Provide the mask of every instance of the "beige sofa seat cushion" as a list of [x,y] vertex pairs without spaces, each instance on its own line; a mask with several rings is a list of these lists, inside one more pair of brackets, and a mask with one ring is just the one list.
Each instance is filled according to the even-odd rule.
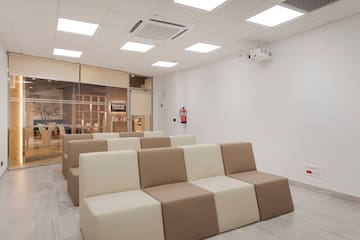
[[173,183],[182,182],[186,181],[186,174],[183,150],[175,148],[167,148],[165,149],[153,149],[143,150],[138,153],[138,157],[140,174],[141,184],[142,188],[146,188],[155,186],[160,185]]
[[142,149],[157,148],[171,147],[170,138],[168,137],[143,137],[145,138],[140,138],[141,143],[141,147]]
[[250,171],[256,171],[256,165],[252,147],[251,143],[231,143],[227,144],[220,144],[224,163],[225,171],[226,175]]
[[220,232],[224,232],[259,221],[260,217],[257,202],[254,186],[251,184],[233,179],[225,176],[218,176],[192,181],[191,183],[197,186],[212,192],[214,195]]
[[108,151],[113,151],[128,150],[132,150],[139,151],[141,148],[140,139],[138,138],[133,137],[129,137],[127,138],[121,138],[107,139],[107,145]]
[[164,131],[145,131],[143,132],[144,136],[145,137],[165,137],[166,135]]
[[213,194],[192,184],[183,182],[165,185],[144,189],[149,194],[161,202],[165,234],[166,240],[190,240],[201,239],[218,234],[218,224],[214,199]]
[[102,140],[112,138],[118,138],[120,137],[119,133],[115,132],[105,132],[101,133],[93,133],[93,139],[96,140]]
[[239,173],[231,175],[229,176],[239,180],[250,183],[255,185],[255,187],[261,220],[266,220],[289,212],[293,211],[294,207],[289,186],[288,179],[286,178],[270,174],[256,171],[251,172]]
[[182,146],[184,153],[186,169],[188,181],[192,181],[198,179],[216,176],[224,176],[224,169],[223,164],[220,147],[219,145],[211,144],[207,145]]
[[125,151],[104,152],[80,154],[80,190],[82,198],[92,196],[137,189],[140,189],[140,184],[138,168],[137,152],[130,150]]
[[194,145],[196,144],[196,140],[195,136],[189,135],[179,135],[177,136],[170,136],[171,146],[172,147],[176,147],[188,145]]
[[121,132],[119,133],[120,137],[120,138],[135,137],[139,137],[137,138],[144,137],[144,133],[142,132]]
[[159,202],[145,193],[139,190],[129,191],[109,194],[87,198],[84,201],[84,210],[81,216],[81,228],[86,240],[117,240],[121,239],[142,240],[163,240],[164,238],[161,206]]

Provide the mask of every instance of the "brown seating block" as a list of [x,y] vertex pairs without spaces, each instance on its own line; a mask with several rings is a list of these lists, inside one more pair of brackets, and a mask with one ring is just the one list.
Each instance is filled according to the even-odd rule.
[[143,190],[161,202],[165,235],[166,240],[195,240],[205,238],[219,233],[218,227],[218,223],[215,204],[213,194],[203,189],[188,183],[182,182],[180,183],[168,184],[145,189]]
[[139,169],[141,178],[141,184],[142,188],[146,188],[161,185],[175,183],[179,182],[183,182],[187,180],[186,176],[186,172],[184,158],[184,154],[182,149],[174,148],[170,148],[168,149],[149,149],[138,152]]
[[171,142],[169,137],[143,137],[145,138],[140,138],[141,143],[141,147],[142,149],[157,148],[171,147]]
[[144,133],[142,132],[120,132],[119,134],[120,138],[129,137],[144,137]]
[[254,184],[257,197],[258,204],[260,216],[260,220],[266,220],[289,212],[293,211],[294,207],[289,186],[288,179],[283,177],[273,175],[261,172],[255,171],[250,171],[252,172],[238,173],[229,176],[239,180],[253,184]]
[[71,199],[75,207],[79,205],[79,168],[71,168],[68,177],[68,183],[67,181],[68,187],[68,191]]

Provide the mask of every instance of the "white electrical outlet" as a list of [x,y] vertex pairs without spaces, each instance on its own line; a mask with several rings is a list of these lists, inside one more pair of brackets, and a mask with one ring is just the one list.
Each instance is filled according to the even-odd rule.
[[319,178],[324,178],[325,168],[321,166],[307,164],[306,163],[305,168],[304,174],[308,176],[311,176]]

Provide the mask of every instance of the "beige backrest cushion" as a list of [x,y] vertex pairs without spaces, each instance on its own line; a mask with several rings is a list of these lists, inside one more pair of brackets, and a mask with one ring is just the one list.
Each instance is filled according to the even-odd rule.
[[250,171],[256,171],[256,165],[255,161],[252,147],[251,143],[229,143],[227,144],[220,144],[221,147],[225,170],[226,175]]
[[80,195],[81,199],[87,197],[131,190],[140,189],[140,184],[138,166],[137,152],[132,150],[125,151],[103,152],[80,154]]
[[69,148],[68,149],[68,154],[69,168],[79,167],[79,155],[82,153],[96,152],[107,151],[107,141],[105,140],[94,140],[90,139],[92,140],[77,140],[69,141],[68,144]]
[[93,133],[93,139],[96,140],[100,140],[112,138],[118,138],[120,137],[118,132],[104,132],[102,133]]
[[179,148],[165,148],[161,149],[153,149],[143,150],[138,153],[141,184],[142,188],[146,188],[161,185],[174,183],[186,181],[186,174],[184,158],[183,150]]
[[144,137],[165,137],[166,135],[164,131],[144,131],[143,134],[144,132]]
[[141,144],[141,148],[143,149],[156,148],[171,147],[170,138],[168,137],[143,137],[145,138],[140,138]]
[[144,137],[144,133],[142,132],[120,132],[119,134],[121,138],[134,137]]
[[221,150],[219,145],[211,144],[206,145],[202,145],[184,146],[180,147],[183,148],[187,175],[188,181],[192,181],[198,179],[216,176],[224,176],[224,168],[221,154]]
[[133,150],[138,151],[141,149],[140,138],[133,138],[130,137],[126,138],[119,138],[107,139],[107,145],[108,151],[114,151],[129,150]]
[[195,136],[189,135],[180,135],[176,136],[170,136],[171,146],[174,147],[189,145],[194,145],[196,144],[196,140]]

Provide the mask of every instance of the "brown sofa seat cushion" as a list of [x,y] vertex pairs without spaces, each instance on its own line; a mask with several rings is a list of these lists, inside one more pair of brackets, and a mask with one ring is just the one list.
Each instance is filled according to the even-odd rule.
[[222,157],[223,157],[225,172],[226,175],[250,171],[256,171],[256,165],[252,147],[251,143],[230,143],[228,144],[221,144]]
[[71,168],[68,177],[68,182],[67,180],[68,187],[68,191],[71,199],[75,207],[79,205],[79,168]]
[[140,139],[141,143],[141,147],[142,149],[157,148],[171,147],[171,142],[169,137],[145,137]]
[[265,220],[293,211],[294,207],[289,186],[288,179],[283,177],[257,171],[249,171],[251,172],[240,173],[229,175],[232,177],[242,181],[254,184],[257,198],[260,215],[260,220]]
[[144,137],[144,133],[142,132],[120,132],[119,134],[120,138],[133,137]]
[[143,190],[161,202],[162,208],[164,226],[165,236],[166,240],[192,240],[201,239],[218,234],[218,223],[214,198],[212,193],[209,192],[192,184],[184,182],[148,188]]
[[186,181],[186,171],[185,167],[184,154],[182,149],[176,148],[165,148],[161,149],[149,149],[138,152],[139,169],[142,188],[147,188],[160,185],[182,182]]

